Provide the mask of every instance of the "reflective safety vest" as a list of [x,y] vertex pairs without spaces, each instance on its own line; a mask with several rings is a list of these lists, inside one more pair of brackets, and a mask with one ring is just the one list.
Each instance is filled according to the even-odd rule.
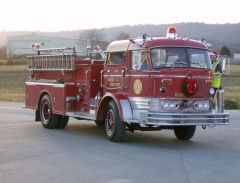
[[[216,72],[216,67],[213,71],[213,78],[212,83],[213,81],[212,86],[212,87],[216,88],[220,88],[221,80],[221,75],[223,75],[219,72],[220,71]],[[212,65],[212,68],[214,68],[217,63],[218,62],[214,62]]]

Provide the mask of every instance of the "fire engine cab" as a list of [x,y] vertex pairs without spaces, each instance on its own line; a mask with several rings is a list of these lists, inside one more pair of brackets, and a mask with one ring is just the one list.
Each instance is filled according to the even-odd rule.
[[[26,82],[26,87],[25,108],[27,108],[35,110],[35,121],[41,121],[44,128],[52,129],[57,128],[65,128],[68,123],[69,116],[80,120],[92,120],[99,126],[104,126],[109,140],[117,142],[123,140],[127,129],[132,132],[136,130],[147,131],[161,130],[165,129],[172,130],[177,138],[181,140],[188,140],[192,138],[195,132],[196,126],[201,126],[205,129],[208,126],[225,125],[229,123],[229,113],[224,112],[224,90],[219,90],[217,96],[215,109],[213,109],[213,102],[212,95],[214,91],[212,87],[212,69],[208,47],[203,42],[186,38],[177,37],[177,32],[175,27],[169,27],[166,37],[147,37],[146,33],[142,37],[126,40],[114,41],[110,43],[104,52],[99,46],[95,46],[93,51],[87,52],[87,56],[83,57],[82,53],[76,52],[74,48],[63,48],[41,49],[33,43],[32,47],[38,51],[36,55],[28,56],[28,68],[30,75]],[[224,63],[226,63],[227,57],[223,56]]]

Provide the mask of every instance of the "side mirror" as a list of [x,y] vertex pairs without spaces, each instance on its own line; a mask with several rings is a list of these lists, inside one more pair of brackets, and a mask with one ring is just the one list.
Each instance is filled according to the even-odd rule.
[[225,55],[220,55],[219,62],[222,66],[222,73],[225,74],[229,74],[230,72],[230,61],[229,56]]

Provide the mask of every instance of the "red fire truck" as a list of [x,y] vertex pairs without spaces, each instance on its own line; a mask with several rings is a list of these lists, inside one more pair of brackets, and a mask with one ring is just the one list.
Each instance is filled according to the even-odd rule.
[[[123,140],[127,129],[132,133],[136,130],[147,131],[163,130],[164,129],[173,130],[176,137],[181,140],[188,140],[192,138],[195,132],[196,126],[202,126],[204,130],[206,126],[225,125],[229,123],[229,113],[224,113],[224,91],[219,89],[216,102],[216,109],[213,109],[213,104],[212,95],[214,91],[212,87],[212,69],[209,55],[209,51],[206,45],[200,41],[178,37],[175,27],[169,27],[166,37],[149,37],[145,34],[141,37],[118,41],[114,41],[109,44],[105,52],[97,45],[94,50],[87,52],[87,57],[83,57],[82,53],[76,52],[74,48],[65,48],[41,49],[37,46],[36,50],[38,54],[28,56],[28,69],[30,72],[30,76],[26,82],[26,87],[25,108],[27,108],[35,110],[35,121],[41,121],[43,127],[48,129],[61,128],[65,128],[68,123],[69,116],[81,120],[92,120],[99,126],[104,126],[109,140],[117,142]],[[226,63],[227,57],[223,57],[224,63]]]

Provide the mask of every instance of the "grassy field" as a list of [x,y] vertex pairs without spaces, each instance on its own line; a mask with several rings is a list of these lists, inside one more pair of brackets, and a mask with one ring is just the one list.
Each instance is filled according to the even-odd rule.
[[26,71],[27,65],[0,65],[0,100],[9,101],[24,101],[25,96],[25,81],[29,75],[29,71]]
[[240,104],[240,93],[239,95],[240,89],[240,64],[232,64],[230,67],[230,74],[228,75],[222,75],[221,84],[225,92],[225,100],[235,101],[239,106]]
[[[25,87],[25,82],[28,77],[30,73],[26,70],[27,66],[28,65],[0,65],[0,100],[9,101],[24,101]],[[240,87],[240,64],[235,64],[230,66],[230,74],[228,75],[223,75],[222,78],[222,82],[221,84],[224,89],[225,93],[225,99],[227,100],[234,101],[238,103],[239,106],[240,102],[240,93],[239,95]]]

